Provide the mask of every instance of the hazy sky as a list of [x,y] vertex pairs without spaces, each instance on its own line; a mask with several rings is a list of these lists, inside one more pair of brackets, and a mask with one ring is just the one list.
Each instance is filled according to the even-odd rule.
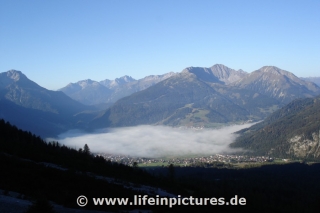
[[142,157],[155,157],[174,156],[207,155],[228,153],[236,151],[233,149],[229,148],[229,144],[235,140],[237,135],[233,133],[241,129],[249,127],[254,124],[244,124],[242,125],[236,125],[225,127],[218,129],[210,129],[196,130],[176,128],[165,126],[153,126],[147,125],[131,127],[116,128],[100,130],[93,134],[82,133],[77,130],[72,130],[62,134],[56,139],[46,139],[49,141],[57,140],[61,143],[73,148],[82,148],[87,143],[92,152],[101,153],[126,155]]
[[234,69],[241,69],[250,72],[267,65],[273,65],[291,72],[300,77],[320,76],[320,0],[269,0],[265,1],[253,0],[203,0],[199,1],[173,0],[152,1],[148,0],[45,0],[0,0],[0,72],[16,69],[21,71],[38,84],[49,89],[58,89],[70,83],[89,78],[97,81],[129,75],[137,79],[153,74],[163,74],[171,71],[179,72],[186,67],[193,66],[209,67],[215,64],[223,64]]

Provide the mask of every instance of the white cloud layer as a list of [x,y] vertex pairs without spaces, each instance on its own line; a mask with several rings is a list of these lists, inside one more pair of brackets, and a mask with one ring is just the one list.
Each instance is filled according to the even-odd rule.
[[62,144],[66,145],[73,148],[81,148],[87,143],[92,152],[126,155],[141,157],[148,157],[152,158],[168,156],[179,156],[202,155],[207,155],[220,153],[229,153],[236,150],[229,148],[229,144],[233,142],[238,135],[232,134],[241,129],[251,126],[253,124],[245,124],[243,125],[235,125],[226,127],[219,129],[206,129],[198,130],[175,128],[164,126],[152,126],[146,125],[140,126],[119,128],[101,129],[97,131],[93,134],[83,133],[77,130],[72,130],[62,134],[56,139],[47,139],[48,141],[53,140],[57,140]]

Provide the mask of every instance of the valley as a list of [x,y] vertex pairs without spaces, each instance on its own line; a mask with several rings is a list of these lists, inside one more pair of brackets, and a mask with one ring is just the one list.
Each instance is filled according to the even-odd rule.
[[[213,206],[173,206],[175,207],[149,205],[141,206],[123,206],[119,205],[97,206],[91,203],[84,208],[77,206],[75,200],[81,193],[89,197],[127,197],[131,198],[136,194],[145,194],[151,197],[159,196],[174,197],[178,195],[189,197],[222,197],[229,199],[235,196],[245,197],[248,202],[245,206],[217,206],[213,207],[220,212],[230,212],[274,211],[283,210],[290,211],[307,209],[313,213],[318,207],[319,186],[316,181],[320,176],[319,163],[309,164],[293,162],[280,163],[277,159],[262,156],[258,157],[234,155],[214,155],[206,157],[198,157],[188,158],[194,164],[190,166],[173,165],[173,163],[181,163],[182,159],[165,159],[170,165],[166,166],[144,167],[132,165],[128,166],[124,164],[109,160],[105,157],[91,154],[90,148],[76,150],[53,141],[48,143],[35,136],[14,127],[0,120],[0,128],[6,133],[0,135],[0,168],[3,172],[0,178],[0,186],[2,190],[6,209],[10,207],[8,195],[17,194],[22,198],[33,201],[32,204],[21,205],[19,209],[26,210],[32,207],[37,208],[38,202],[46,202],[46,211],[50,208],[61,212],[77,211],[87,213],[93,210],[110,212],[125,211],[130,211],[137,207],[143,210],[155,212],[171,212],[192,211],[212,212]],[[203,162],[212,159],[212,164],[207,164]],[[124,158],[115,155],[114,160]],[[227,163],[236,159],[240,162]],[[265,199],[272,194],[272,199]],[[239,164],[238,167],[229,166]],[[47,202],[53,200],[53,204]]]
[[68,1],[62,0],[34,1],[4,0],[0,3],[0,180],[0,213],[221,213],[318,213],[320,208],[320,41],[320,1],[315,1],[187,1],[114,1],[108,0],[86,1]]
[[[21,71],[11,70],[0,74],[0,107],[0,117],[19,127],[43,137],[62,140],[57,137],[71,130],[75,130],[88,134],[93,134],[100,129],[110,129],[121,132],[121,128],[131,129],[140,133],[130,139],[145,138],[145,133],[153,132],[159,135],[170,135],[170,129],[163,128],[163,132],[151,129],[146,126],[154,126],[160,129],[164,126],[182,129],[199,130],[208,131],[238,124],[248,124],[256,122],[260,122],[252,127],[242,130],[237,130],[237,136],[220,143],[235,149],[243,149],[241,155],[246,155],[245,150],[249,151],[253,155],[259,155],[283,158],[314,159],[319,158],[317,136],[312,136],[317,133],[318,99],[311,99],[320,93],[320,89],[316,84],[311,82],[313,78],[306,80],[297,77],[292,73],[273,66],[265,66],[250,73],[240,70],[234,70],[220,63],[208,68],[202,67],[188,67],[177,73],[172,72],[161,75],[153,75],[137,80],[129,76],[125,76],[111,80],[106,79],[101,81],[85,80],[70,84],[58,91],[51,91],[44,88],[29,79]],[[177,137],[184,138],[183,134],[177,136],[173,134],[171,140],[161,136],[163,145],[169,141],[177,146],[184,141]],[[265,136],[255,136],[256,131],[265,132],[258,129],[266,125],[270,125],[271,121],[276,122],[277,126],[271,128]],[[112,144],[120,137],[115,135],[107,141]],[[152,142],[143,141],[150,150],[157,149],[150,146]],[[114,146],[123,151],[123,141]],[[215,150],[213,154],[223,154],[220,148]],[[281,122],[295,122],[286,127]],[[150,136],[149,141],[156,140],[158,136]],[[288,121],[283,120],[285,114],[290,117]],[[136,142],[132,142],[129,146],[133,147]],[[291,141],[290,145],[282,140]],[[123,135],[132,134],[123,131]],[[190,135],[191,140],[198,141]],[[203,147],[205,153],[211,154]],[[84,98],[81,104],[79,97]],[[185,142],[191,146],[193,142]],[[120,139],[126,141],[129,137]],[[295,127],[298,131],[293,134]],[[278,122],[274,119],[283,119]],[[260,147],[269,147],[267,150]],[[92,137],[87,139],[95,141]],[[282,112],[282,117],[277,115]],[[94,143],[89,146],[95,147]],[[206,140],[210,141],[208,136]]]

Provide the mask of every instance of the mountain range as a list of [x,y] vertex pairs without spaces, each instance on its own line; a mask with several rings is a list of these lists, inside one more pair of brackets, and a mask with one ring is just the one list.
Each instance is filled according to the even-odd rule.
[[203,126],[208,127],[228,123],[254,121],[262,120],[272,112],[293,100],[299,98],[312,97],[320,93],[320,89],[316,84],[302,80],[291,73],[272,66],[266,66],[249,74],[241,70],[236,71],[225,66],[217,64],[209,68],[193,67],[186,68],[181,72],[171,77],[164,80],[153,86],[119,100],[109,108],[100,116],[91,122],[91,126],[97,127],[108,126],[130,126],[146,124],[156,124],[178,126]]
[[[261,120],[294,99],[312,97],[320,93],[320,89],[316,84],[300,79],[291,73],[272,66],[267,66],[255,71],[248,73],[241,70],[234,70],[223,65],[217,64],[209,68],[197,67],[190,67],[183,70],[179,73],[171,73],[149,76],[139,80],[126,76],[113,80],[106,80],[98,82],[90,80],[86,80],[71,84],[58,91],[49,91],[30,80],[20,71],[12,70],[0,74],[0,117],[25,130],[31,131],[44,137],[56,135],[70,129],[93,129],[97,128],[129,126],[145,124],[160,125],[184,126],[214,127],[234,123],[240,123]],[[72,98],[65,94],[69,94]]]
[[162,75],[151,75],[138,80],[136,80],[129,76],[124,76],[120,78],[116,78],[115,80],[110,80],[106,79],[99,82],[88,79],[86,80],[79,81],[76,83],[71,83],[64,87],[58,90],[63,92],[70,97],[84,104],[88,105],[111,104],[115,102],[119,99],[123,97],[127,96],[147,88],[176,74],[172,72]]
[[293,74],[287,71],[285,71],[273,66],[265,66],[260,69],[253,72],[233,84],[235,86],[259,92],[260,93],[276,99],[283,103],[287,103],[297,98],[306,97],[310,97],[310,94],[314,95],[319,92],[319,87],[311,82],[307,82],[297,77]]
[[[145,89],[159,82],[177,74],[177,73],[170,72],[162,75],[153,75],[147,76],[141,79],[137,80],[128,75],[112,80],[106,79],[98,82],[88,79],[79,81],[75,83],[71,83],[58,90],[63,92],[70,97],[86,105],[94,105],[102,109],[110,106],[118,100],[134,93]],[[184,71],[197,72],[199,78],[205,81],[210,81],[227,85],[240,80],[250,74],[240,69],[236,72],[232,69],[220,64],[218,64],[209,68],[195,67],[190,67],[183,70]],[[242,87],[246,87],[247,82],[243,81],[257,81],[258,88],[260,88],[258,76],[251,76],[251,78],[242,81],[237,84]],[[301,80],[314,83],[320,86],[320,77],[310,77],[306,78],[300,78]],[[268,87],[273,87],[276,89],[272,93],[277,93],[276,88],[283,86],[270,81],[270,85],[265,85]],[[290,79],[290,73],[279,73],[279,76],[286,76]],[[255,73],[255,75],[263,76],[263,72],[261,73]],[[283,82],[285,81],[278,79],[278,84]],[[284,72],[279,69],[277,70],[280,72]],[[269,77],[264,75],[265,79]],[[273,78],[277,78],[277,76],[270,77]],[[276,72],[272,74],[276,75]],[[249,83],[252,85],[253,82]]]

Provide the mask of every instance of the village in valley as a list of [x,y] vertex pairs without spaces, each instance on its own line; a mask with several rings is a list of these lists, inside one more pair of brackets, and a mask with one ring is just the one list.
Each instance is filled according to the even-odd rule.
[[[104,157],[107,160],[127,165],[136,165],[140,167],[161,166],[167,166],[171,164],[176,166],[187,167],[195,167],[199,166],[204,167],[214,167],[229,168],[234,167],[238,164],[242,164],[247,165],[251,164],[264,163],[274,162],[276,160],[268,156],[260,156],[238,155],[230,155],[228,154],[224,155],[220,154],[216,154],[208,156],[198,157],[200,156],[194,157],[176,157],[168,158],[170,157],[160,158],[152,158],[136,157],[121,155],[116,155],[97,153],[95,155]],[[281,161],[285,161],[285,159],[281,159]]]

